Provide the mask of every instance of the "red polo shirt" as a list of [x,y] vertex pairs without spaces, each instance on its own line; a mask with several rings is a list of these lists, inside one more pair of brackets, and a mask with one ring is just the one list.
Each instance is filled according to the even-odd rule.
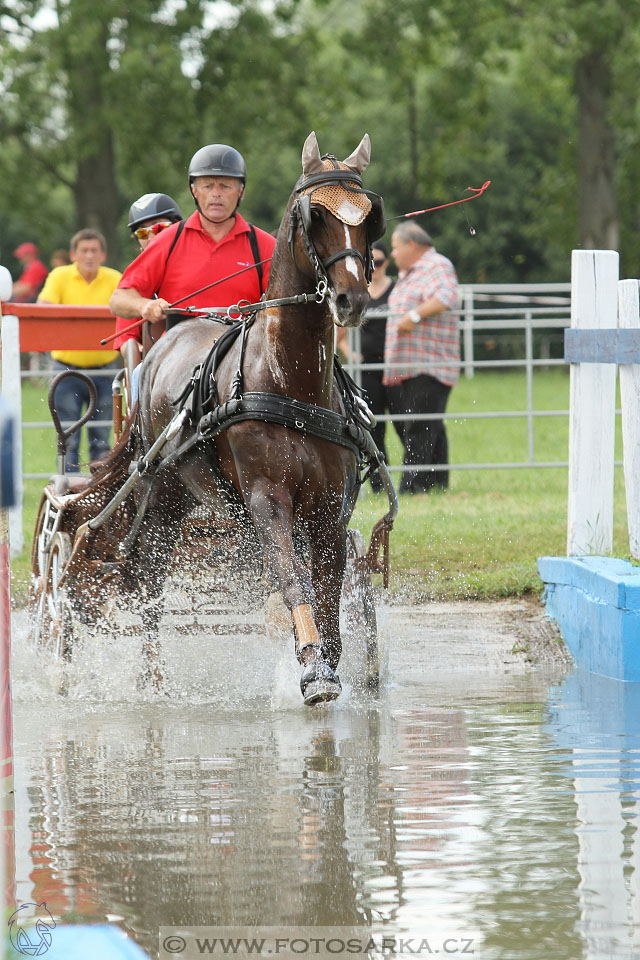
[[[169,252],[179,224],[167,228],[127,267],[118,285],[121,288],[135,288],[142,296],[151,297],[155,294],[172,303],[215,281],[229,276],[255,262],[250,242],[249,225],[238,213],[231,231],[217,244],[202,227],[197,210],[185,222],[182,232],[169,257]],[[180,306],[227,307],[242,299],[257,303],[268,284],[270,263],[262,264],[263,280],[261,290],[257,268],[250,269],[184,301]],[[260,260],[271,257],[275,244],[275,237],[255,227]],[[129,338],[141,339],[141,332],[139,328],[116,338],[113,345],[117,349]],[[131,324],[131,320],[116,318],[116,331]]]
[[23,271],[19,277],[18,282],[22,283],[31,287],[33,291],[31,295],[35,298],[42,287],[49,271],[45,264],[36,259],[31,262]]

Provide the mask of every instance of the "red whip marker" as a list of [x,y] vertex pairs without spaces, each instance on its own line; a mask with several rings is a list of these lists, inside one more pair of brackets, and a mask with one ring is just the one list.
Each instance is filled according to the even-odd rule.
[[462,199],[425,209],[387,218],[388,220],[392,220],[416,216],[469,201],[481,196],[490,185],[491,181],[487,181],[479,188],[468,187],[467,190],[473,192],[473,196],[467,197]]

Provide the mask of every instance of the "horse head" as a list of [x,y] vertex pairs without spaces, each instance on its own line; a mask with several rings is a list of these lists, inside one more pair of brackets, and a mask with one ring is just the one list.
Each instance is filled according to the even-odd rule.
[[341,163],[332,154],[320,155],[316,136],[313,131],[305,142],[302,154],[302,175],[295,187],[289,207],[288,243],[292,258],[300,273],[315,280],[319,291],[326,290],[326,297],[333,321],[342,326],[357,326],[362,322],[369,298],[367,289],[371,276],[371,244],[385,233],[385,222],[382,198],[365,190],[362,185],[362,174],[370,161],[370,141],[367,133],[354,152]]

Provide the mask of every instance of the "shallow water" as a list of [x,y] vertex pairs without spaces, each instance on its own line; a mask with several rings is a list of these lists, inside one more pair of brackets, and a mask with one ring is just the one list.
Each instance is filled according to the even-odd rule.
[[158,952],[158,928],[173,925],[339,926],[368,924],[379,933],[429,936],[430,951],[493,960],[640,957],[640,685],[627,686],[555,665],[537,669],[510,655],[509,642],[487,621],[485,643],[466,612],[437,618],[428,607],[381,610],[384,681],[377,697],[357,690],[358,654],[351,651],[340,669],[345,691],[335,706],[310,710],[302,706],[291,642],[277,627],[266,627],[260,604],[225,633],[212,606],[205,609],[182,595],[163,634],[170,697],[161,701],[137,693],[138,638],[99,636],[90,641],[69,674],[67,697],[55,695],[56,668],[27,647],[25,618],[18,614],[14,626],[14,739],[16,790],[16,901],[46,903],[50,912],[69,921],[108,919],[121,925],[154,958]]

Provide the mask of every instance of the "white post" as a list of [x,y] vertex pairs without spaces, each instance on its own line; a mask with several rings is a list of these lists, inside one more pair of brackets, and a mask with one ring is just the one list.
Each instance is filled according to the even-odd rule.
[[[616,364],[592,363],[571,363],[570,376],[569,473],[567,550],[568,556],[576,556],[611,553],[613,542],[613,504]],[[581,329],[611,329],[617,327],[617,287],[619,267],[618,252],[595,250],[573,250],[572,256],[571,303],[571,327]]]
[[16,557],[22,550],[24,545],[23,530],[22,425],[19,328],[19,322],[17,316],[2,316],[1,334],[2,348],[2,366],[1,375],[2,391],[15,419],[14,454],[14,462],[16,466],[15,479],[15,505],[9,509],[9,538],[11,555]]
[[[632,364],[621,364],[619,368],[622,420],[624,467],[630,552],[634,558],[640,559],[640,362]],[[620,281],[618,285],[619,311],[619,328],[640,330],[640,306],[639,281],[635,279]]]

